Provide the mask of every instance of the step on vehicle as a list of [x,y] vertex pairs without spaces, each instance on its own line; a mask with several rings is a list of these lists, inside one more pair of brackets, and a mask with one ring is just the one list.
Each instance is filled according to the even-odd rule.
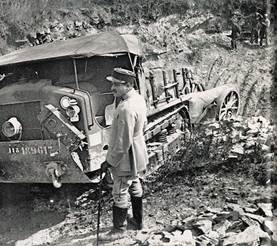
[[114,67],[120,67],[132,70],[136,73],[137,79],[136,90],[143,95],[147,103],[148,111],[148,123],[145,134],[150,159],[149,170],[154,170],[165,162],[168,153],[176,152],[180,147],[184,132],[189,131],[192,124],[196,124],[202,120],[210,109],[216,109],[215,117],[219,120],[238,114],[240,101],[238,91],[235,85],[226,85],[205,91],[202,85],[194,81],[190,70],[186,68],[163,69],[151,68],[147,69],[142,67],[143,54],[140,43],[136,36],[128,34],[124,36],[114,32],[105,32],[98,34],[44,44],[18,50],[0,57],[0,182],[21,183],[52,183],[56,187],[60,187],[64,183],[84,183],[91,182],[90,177],[99,171],[100,165],[105,159],[108,146],[110,126],[117,102],[111,91],[111,85],[105,78],[112,73]]

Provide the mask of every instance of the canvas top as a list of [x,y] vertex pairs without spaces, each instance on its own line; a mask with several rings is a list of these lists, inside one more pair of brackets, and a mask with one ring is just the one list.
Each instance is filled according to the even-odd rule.
[[65,40],[60,40],[32,47],[17,50],[6,55],[0,56],[0,66],[12,65],[22,63],[30,63],[40,61],[55,60],[67,57],[71,57],[73,58],[111,55],[119,53],[131,53],[140,56],[142,55],[141,45],[140,45],[139,41],[135,35],[129,34],[121,35],[115,32],[105,32],[91,35]]

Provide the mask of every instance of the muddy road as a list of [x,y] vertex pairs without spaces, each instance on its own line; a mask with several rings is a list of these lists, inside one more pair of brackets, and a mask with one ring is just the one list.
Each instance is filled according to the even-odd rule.
[[61,189],[56,189],[50,184],[0,184],[0,245],[14,245],[16,241],[25,239],[37,231],[54,226],[64,220],[66,215],[75,206],[74,202],[79,195],[91,188],[91,185],[69,184],[63,185]]

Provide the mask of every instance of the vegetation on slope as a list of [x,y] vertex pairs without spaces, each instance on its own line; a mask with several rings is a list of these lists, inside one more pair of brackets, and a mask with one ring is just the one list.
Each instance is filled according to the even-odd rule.
[[[235,10],[247,15],[257,10],[264,13],[268,5],[272,9],[271,12],[274,13],[274,6],[272,1],[272,5],[267,4],[265,0],[224,0],[220,1],[214,0],[207,1],[203,0],[152,0],[146,1],[140,0],[136,1],[126,0],[113,1],[105,0],[63,0],[59,1],[51,0],[4,0],[0,2],[0,52],[3,54],[8,52],[7,48],[15,45],[16,40],[24,39],[28,33],[42,26],[45,20],[53,20],[57,17],[62,19],[69,11],[74,18],[74,11],[81,10],[82,15],[89,19],[90,24],[101,28],[106,25],[114,25],[146,23],[154,22],[161,17],[173,14],[185,15],[188,10],[206,11],[208,10],[218,15],[228,19]],[[75,18],[80,18],[80,16],[75,16]]]

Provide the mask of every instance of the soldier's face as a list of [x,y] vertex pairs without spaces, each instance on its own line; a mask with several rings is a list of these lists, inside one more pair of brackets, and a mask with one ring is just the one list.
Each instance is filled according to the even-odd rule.
[[117,83],[112,83],[112,85],[111,89],[113,92],[115,97],[120,97],[127,93],[128,92],[128,88],[125,84]]

